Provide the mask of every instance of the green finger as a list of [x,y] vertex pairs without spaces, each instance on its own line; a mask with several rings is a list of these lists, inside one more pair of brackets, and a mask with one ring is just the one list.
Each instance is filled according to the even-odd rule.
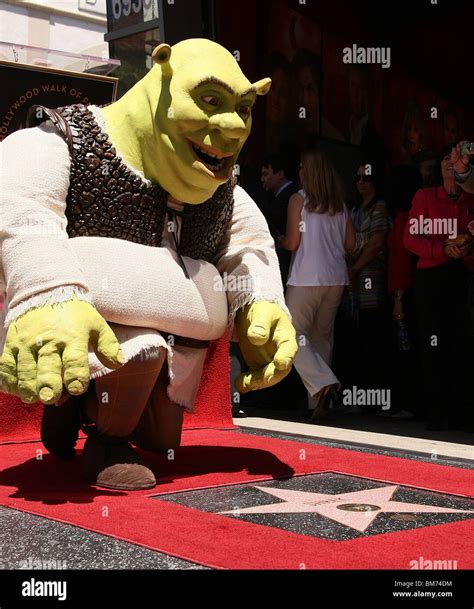
[[28,348],[18,350],[17,363],[18,386],[20,397],[23,402],[30,404],[39,401],[39,397],[37,393],[37,366],[35,358],[33,354]]
[[11,349],[5,345],[3,354],[0,358],[0,391],[2,388],[8,393],[18,394],[17,361]]
[[11,378],[0,371],[0,392],[6,393],[14,395],[19,395],[18,386],[16,380],[13,382],[11,382]]
[[124,358],[118,340],[110,327],[105,321],[100,328],[97,342],[96,351],[97,356],[101,363],[107,367],[113,369],[119,368],[124,362]]
[[78,395],[84,393],[89,385],[90,375],[88,357],[88,345],[84,343],[78,343],[66,346],[62,354],[63,374],[63,381],[67,391],[73,395]]
[[287,315],[282,312],[282,314],[279,318],[278,323],[273,336],[277,348],[273,360],[276,367],[281,370],[285,370],[290,368],[298,349],[298,346],[296,340],[296,332]]
[[278,343],[277,350],[274,356],[273,361],[276,368],[280,370],[285,370],[291,367],[293,361],[295,356],[298,349],[298,346],[295,339],[291,338],[292,339],[283,340]]
[[37,388],[40,400],[46,404],[51,404],[57,401],[61,397],[63,385],[61,373],[62,367],[61,355],[59,353],[56,345],[52,346],[49,344],[41,348],[38,354],[37,373]]
[[271,320],[268,315],[267,315],[261,313],[253,319],[251,323],[247,332],[247,336],[250,342],[256,346],[260,346],[268,342],[270,336],[271,326]]
[[253,371],[249,371],[238,376],[235,382],[236,389],[241,393],[267,388],[276,384],[288,375],[290,370],[277,370],[274,365],[271,363],[263,368]]

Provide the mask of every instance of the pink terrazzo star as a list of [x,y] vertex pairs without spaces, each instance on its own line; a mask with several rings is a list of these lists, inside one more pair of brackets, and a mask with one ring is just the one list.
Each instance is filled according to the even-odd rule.
[[[420,504],[416,504],[394,501],[390,500],[398,486],[394,485],[379,488],[334,495],[290,490],[266,487],[254,487],[261,491],[272,495],[285,501],[284,502],[239,509],[240,514],[281,513],[317,513],[358,531],[363,533],[380,513],[470,513],[474,515],[474,511],[453,509]],[[360,511],[349,511],[343,507],[353,504],[360,506]],[[236,514],[235,510],[222,512],[221,514]]]

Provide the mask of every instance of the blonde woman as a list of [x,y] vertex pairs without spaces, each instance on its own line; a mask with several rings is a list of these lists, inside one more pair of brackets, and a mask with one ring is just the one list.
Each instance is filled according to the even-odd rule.
[[286,301],[292,316],[297,333],[299,348],[294,364],[309,394],[308,408],[313,411],[312,419],[324,416],[324,399],[330,388],[340,384],[330,367],[332,359],[334,322],[344,289],[350,283],[344,254],[355,247],[355,231],[348,211],[345,205],[343,184],[332,163],[322,152],[313,150],[305,153],[302,158],[299,174],[302,189],[290,198],[286,233],[280,245],[293,252],[287,284]]

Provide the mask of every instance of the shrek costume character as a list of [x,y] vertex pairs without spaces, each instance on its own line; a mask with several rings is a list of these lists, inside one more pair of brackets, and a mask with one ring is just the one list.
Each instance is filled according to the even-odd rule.
[[43,403],[42,441],[50,452],[58,457],[72,458],[80,426],[88,434],[83,453],[84,471],[90,483],[107,488],[133,490],[152,488],[157,480],[130,444],[158,452],[179,447],[184,409],[193,410],[208,343],[231,329],[250,369],[237,379],[236,386],[241,393],[270,386],[288,375],[296,350],[295,332],[286,309],[274,245],[263,216],[245,191],[234,183],[233,167],[251,128],[251,110],[257,96],[269,92],[270,79],[250,83],[229,51],[209,40],[196,39],[155,48],[153,69],[119,100],[105,107],[75,105],[54,109],[32,108],[32,127],[12,134],[2,142],[2,191],[0,195],[0,288],[5,293],[0,348],[0,378],[3,391],[18,395],[25,404]]

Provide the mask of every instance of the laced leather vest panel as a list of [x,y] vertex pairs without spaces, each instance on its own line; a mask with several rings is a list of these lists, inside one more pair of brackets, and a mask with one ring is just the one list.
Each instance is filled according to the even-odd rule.
[[[98,236],[122,239],[150,246],[160,246],[167,210],[168,193],[157,184],[147,184],[121,161],[107,135],[101,129],[91,111],[81,103],[52,110],[39,105],[30,108],[28,126],[32,126],[50,118],[68,144],[71,156],[70,184],[66,202],[67,233],[69,237],[86,236]],[[182,220],[180,236],[179,254],[212,262],[232,217],[235,177],[220,186],[209,200],[199,205],[185,205],[184,211],[180,213]]]

